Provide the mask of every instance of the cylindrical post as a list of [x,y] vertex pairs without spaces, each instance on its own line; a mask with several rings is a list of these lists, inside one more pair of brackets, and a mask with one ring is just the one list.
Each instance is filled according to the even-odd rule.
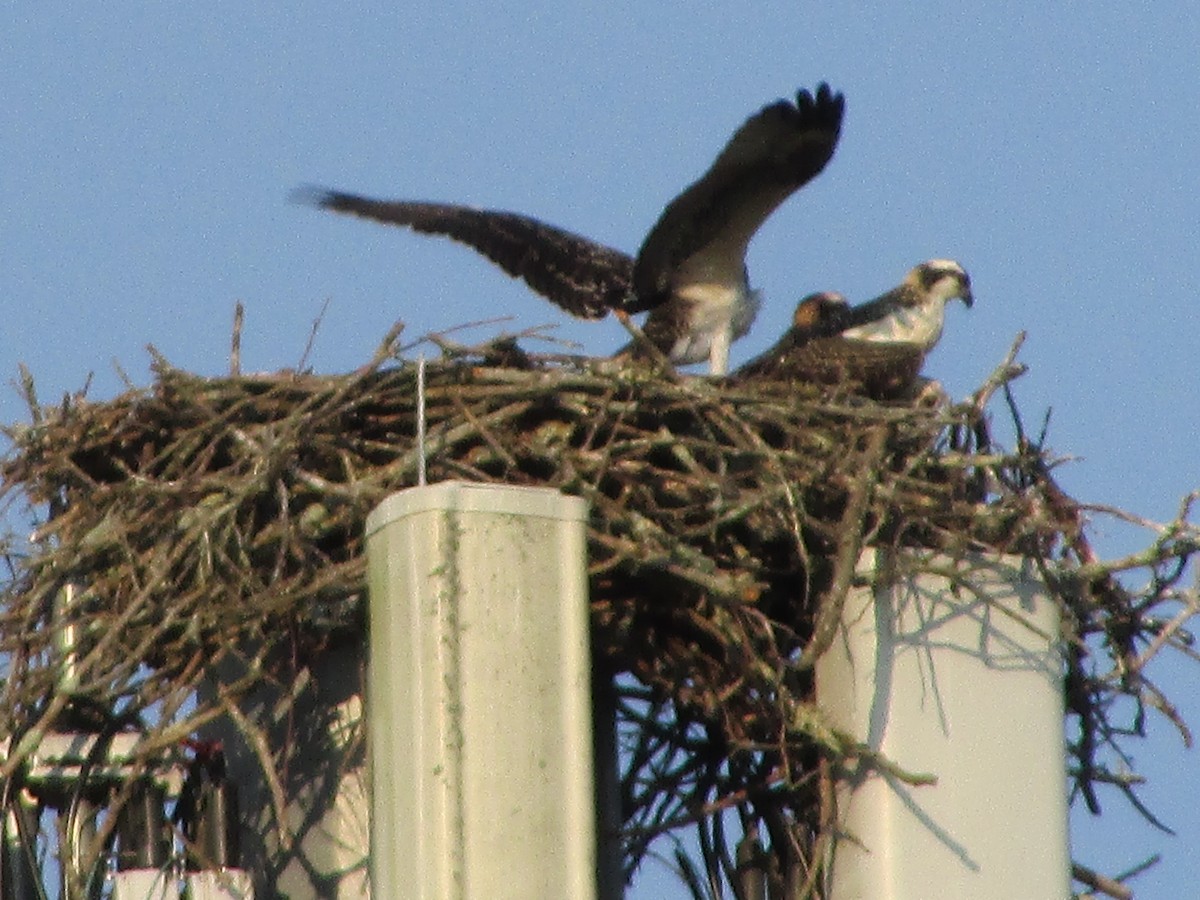
[[167,864],[172,851],[170,833],[166,827],[165,804],[165,791],[160,787],[146,780],[134,785],[129,797],[118,813],[117,826],[117,870],[124,871],[142,869],[159,870]]
[[240,868],[240,827],[237,785],[222,772],[216,779],[204,779],[198,790],[199,800],[195,830],[195,848],[189,854],[189,863],[186,878],[189,900],[252,900],[254,893],[250,874]]
[[545,489],[446,482],[404,491],[387,498],[367,519],[367,548],[370,597],[370,654],[368,712],[372,774],[372,892],[375,900],[585,900],[596,897],[596,863],[584,501]]
[[622,787],[619,766],[619,749],[617,724],[618,694],[612,673],[604,666],[597,665],[592,670],[592,709],[595,791],[595,815],[597,842],[597,893],[600,900],[620,900],[624,895],[625,883],[622,852]]
[[118,813],[117,830],[117,871],[113,876],[113,900],[175,900],[179,895],[176,872],[169,864],[172,848],[170,833],[166,825],[164,789],[148,781],[135,784],[130,795]]
[[220,869],[239,866],[239,828],[236,784],[224,776],[215,780],[206,781],[202,788],[202,799],[196,836],[197,848],[195,855],[196,868],[215,868]]
[[875,587],[852,592],[845,607],[841,635],[817,666],[818,701],[836,724],[905,770],[935,775],[937,784],[913,787],[893,776],[867,770],[838,796],[843,831],[853,839],[840,842],[833,864],[832,900],[1008,900],[1015,897],[1068,897],[1069,875],[1059,611],[1026,561],[1010,557],[972,557],[962,561],[943,560],[947,571],[956,568],[966,583],[955,588],[944,576],[889,574],[881,553]]

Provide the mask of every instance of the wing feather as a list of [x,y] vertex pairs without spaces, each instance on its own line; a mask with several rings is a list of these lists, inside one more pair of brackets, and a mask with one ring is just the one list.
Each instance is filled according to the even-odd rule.
[[294,193],[293,199],[321,208],[406,227],[420,233],[447,237],[474,249],[511,276],[522,279],[530,288],[576,317],[599,319],[615,308],[628,308],[632,298],[633,258],[623,252],[527,216],[509,212],[477,209],[460,205],[406,201],[383,201],[341,192],[319,189],[307,189]]
[[661,304],[680,281],[703,278],[734,282],[742,279],[746,245],[763,222],[786,198],[818,174],[831,159],[837,142],[844,112],[844,97],[822,82],[814,95],[802,89],[793,103],[782,100],[762,108],[736,131],[707,172],[672,201],[644,240],[632,274],[638,310]]
[[734,376],[741,378],[843,386],[879,399],[895,397],[907,391],[919,374],[925,358],[925,348],[919,344],[899,341],[873,341],[845,337],[844,330],[884,318],[895,309],[901,289],[894,289],[870,302],[851,307],[843,302],[828,302],[829,294],[810,295],[798,305],[794,325],[768,350],[739,368]]
[[890,399],[904,394],[918,377],[926,355],[918,344],[853,340],[835,336],[783,342],[740,368],[735,373],[737,377],[805,383],[846,386],[878,399]]

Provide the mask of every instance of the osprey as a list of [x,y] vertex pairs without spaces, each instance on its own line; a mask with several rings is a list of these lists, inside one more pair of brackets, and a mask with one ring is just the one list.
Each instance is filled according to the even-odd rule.
[[840,294],[830,292],[811,295],[798,304],[791,328],[771,349],[738,369],[736,376],[743,377],[848,385],[878,399],[900,397],[912,389],[926,357],[942,335],[946,302],[960,298],[969,308],[973,303],[969,275],[955,261],[934,259],[914,267],[900,285],[868,303],[851,308]]
[[801,89],[794,103],[782,100],[767,106],[748,119],[734,134],[707,172],[668,204],[645,239],[636,257],[525,215],[449,204],[378,200],[335,191],[308,188],[295,195],[302,202],[450,238],[470,246],[504,270],[573,315],[594,320],[609,313],[632,314],[650,310],[643,330],[649,341],[677,365],[708,361],[712,374],[727,373],[730,342],[747,333],[759,306],[758,294],[749,287],[745,263],[747,245],[759,227],[784,200],[818,174],[833,156],[844,112],[844,97],[822,82],[814,94]]

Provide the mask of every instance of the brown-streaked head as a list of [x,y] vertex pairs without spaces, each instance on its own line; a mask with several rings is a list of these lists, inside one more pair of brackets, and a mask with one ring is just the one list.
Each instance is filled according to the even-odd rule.
[[845,310],[848,305],[847,297],[837,292],[825,291],[811,294],[805,297],[798,303],[793,315],[793,327],[804,328],[812,328],[821,323],[829,320],[832,316]]

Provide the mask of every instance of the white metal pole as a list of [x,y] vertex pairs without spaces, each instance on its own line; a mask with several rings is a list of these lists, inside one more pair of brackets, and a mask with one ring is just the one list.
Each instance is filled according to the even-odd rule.
[[445,482],[392,494],[370,516],[367,523],[370,634],[368,709],[372,778],[372,894],[375,900],[589,900],[597,895],[584,501],[547,489]]
[[971,587],[952,588],[946,578],[924,575],[887,581],[885,556],[880,555],[875,573],[884,575],[883,585],[854,592],[847,601],[840,638],[818,664],[818,700],[835,723],[907,771],[935,774],[938,783],[918,788],[875,772],[866,773],[839,796],[842,826],[850,839],[840,841],[834,861],[831,897],[835,900],[1000,900],[1069,897],[1069,865],[1059,612],[1027,561],[1012,557],[974,557],[956,565]]

